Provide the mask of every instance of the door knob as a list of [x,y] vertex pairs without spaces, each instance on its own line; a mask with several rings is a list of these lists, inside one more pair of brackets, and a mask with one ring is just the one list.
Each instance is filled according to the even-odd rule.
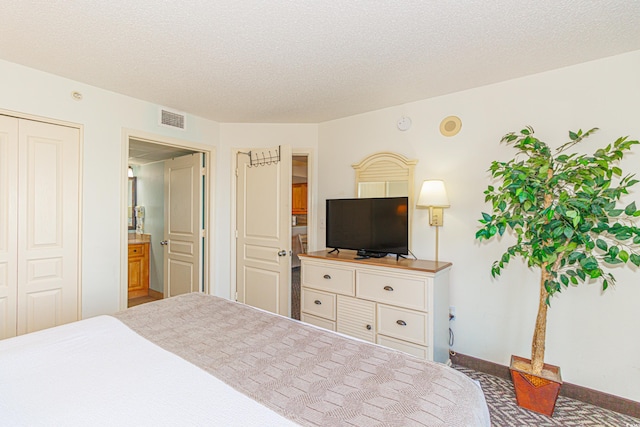
[[281,250],[276,254],[281,257],[286,256],[287,252],[286,250]]
[[159,243],[164,246],[168,245],[168,241],[166,240],[164,240]]

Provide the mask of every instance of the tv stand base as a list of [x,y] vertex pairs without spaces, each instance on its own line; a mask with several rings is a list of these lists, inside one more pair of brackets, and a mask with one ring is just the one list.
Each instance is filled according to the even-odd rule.
[[357,259],[379,258],[382,258],[387,256],[388,254],[387,253],[377,252],[371,252],[363,250],[358,250],[357,253]]

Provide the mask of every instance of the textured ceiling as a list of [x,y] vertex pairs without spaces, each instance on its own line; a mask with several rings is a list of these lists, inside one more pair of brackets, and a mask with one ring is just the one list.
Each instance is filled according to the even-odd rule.
[[0,58],[220,122],[319,122],[418,100],[626,52],[640,49],[640,0],[539,0],[535,1],[479,0],[198,0],[188,1],[153,0],[67,1],[6,0],[0,1]]

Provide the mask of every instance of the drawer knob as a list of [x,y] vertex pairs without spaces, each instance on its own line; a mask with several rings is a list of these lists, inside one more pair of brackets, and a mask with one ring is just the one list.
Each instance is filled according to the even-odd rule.
[[396,323],[401,326],[405,326],[408,324],[405,321],[401,320],[397,320]]
[[386,291],[391,291],[395,290],[390,286],[389,287],[388,285],[383,288]]
[[326,274],[322,277],[325,279],[331,279],[331,276],[328,274]]
[[372,328],[372,326],[368,324],[367,323],[366,328],[367,330],[371,330]]
[[316,305],[320,305],[323,303],[319,300],[315,300],[314,302]]

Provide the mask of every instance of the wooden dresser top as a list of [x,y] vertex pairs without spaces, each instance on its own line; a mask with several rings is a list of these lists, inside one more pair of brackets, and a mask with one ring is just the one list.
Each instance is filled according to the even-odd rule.
[[328,249],[304,254],[298,254],[299,257],[304,258],[349,262],[372,266],[379,266],[428,272],[433,273],[444,270],[452,266],[451,262],[438,261],[405,259],[401,258],[397,261],[395,256],[389,256],[382,258],[355,259],[357,256],[356,251],[350,250],[342,250],[331,253]]

